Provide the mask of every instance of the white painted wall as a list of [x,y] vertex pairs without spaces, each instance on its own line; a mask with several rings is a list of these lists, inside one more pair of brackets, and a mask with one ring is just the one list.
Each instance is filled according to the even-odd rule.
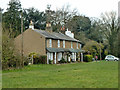
[[74,59],[76,62],[76,53],[74,53]]
[[70,63],[70,56],[68,56],[68,60]]
[[74,59],[74,53],[72,53],[71,58],[73,61]]
[[56,53],[55,51],[54,62],[56,65]]
[[62,53],[58,53],[57,56],[57,60],[60,61],[62,57]]
[[76,61],[76,53],[72,53],[71,58],[73,61]]
[[50,54],[51,53],[47,52],[47,64],[49,64]]
[[81,53],[81,62],[83,62],[83,53]]
[[50,59],[53,60],[53,53],[50,53]]
[[53,60],[53,53],[51,53],[47,52],[47,64],[49,64],[49,60]]

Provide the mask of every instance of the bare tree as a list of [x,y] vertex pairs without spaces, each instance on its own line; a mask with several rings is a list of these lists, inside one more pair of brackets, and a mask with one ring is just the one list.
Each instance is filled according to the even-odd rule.
[[64,26],[64,28],[67,28],[67,24],[66,23],[72,19],[72,17],[76,15],[77,13],[77,9],[70,10],[70,5],[65,5],[61,8],[56,10],[52,17],[54,18],[52,20],[54,21],[52,21],[55,26],[56,26],[56,28],[60,30],[61,26]]
[[117,48],[116,43],[117,39],[117,35],[119,31],[119,26],[118,19],[115,12],[111,11],[113,12],[106,12],[101,14],[101,21],[102,31],[106,37],[107,41],[108,39],[109,49],[109,53],[114,55],[118,54],[116,52],[117,49],[116,46]]

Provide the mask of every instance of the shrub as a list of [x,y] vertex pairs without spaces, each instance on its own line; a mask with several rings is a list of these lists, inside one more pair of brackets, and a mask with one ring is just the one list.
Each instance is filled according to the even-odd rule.
[[37,57],[33,58],[33,64],[39,64],[40,58],[39,56],[35,56]]
[[3,61],[2,59],[2,68],[3,70],[8,69],[8,65],[6,60]]
[[35,58],[39,55],[37,53],[33,52],[29,54],[29,58],[30,57],[34,56],[32,57]]
[[[15,54],[10,58],[5,60],[2,60],[2,69],[5,70],[15,68],[21,68],[22,67],[21,64],[22,64],[21,59],[21,55],[17,53]],[[23,58],[24,65],[28,65],[28,61],[26,57],[24,55]]]
[[24,64],[26,67],[29,63],[29,61],[26,56],[25,58],[24,56],[23,61],[24,59]]
[[54,64],[52,63],[53,61],[49,59],[49,64]]
[[63,57],[62,57],[60,61],[58,62],[61,63],[67,63]]
[[37,56],[33,58],[33,64],[47,64],[47,56],[45,55],[40,55],[42,56],[38,55]]
[[93,57],[92,55],[85,55],[84,57],[84,61],[87,62],[91,62]]
[[7,68],[15,66],[15,62],[14,49],[14,42],[13,41],[14,39],[9,37],[9,33],[4,31],[3,30],[2,41],[2,69],[9,69]]
[[41,56],[40,57],[40,63],[43,64],[47,64],[47,56],[45,55]]
[[70,61],[67,61],[67,63],[70,63]]

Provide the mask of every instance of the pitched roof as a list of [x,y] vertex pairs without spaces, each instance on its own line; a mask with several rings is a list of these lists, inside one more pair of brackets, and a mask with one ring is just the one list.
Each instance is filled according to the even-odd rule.
[[74,41],[82,43],[81,42],[81,41],[78,40],[74,38],[72,38],[66,35],[59,32],[60,33],[54,32],[50,33],[44,30],[40,30],[34,29],[35,32],[39,33],[45,37],[46,38],[56,39],[63,40]]

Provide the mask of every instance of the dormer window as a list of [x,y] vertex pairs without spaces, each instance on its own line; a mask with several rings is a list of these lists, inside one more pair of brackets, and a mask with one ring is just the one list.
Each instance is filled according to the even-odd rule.
[[52,39],[49,39],[49,47],[52,47]]
[[71,41],[71,48],[73,48],[73,45]]
[[58,47],[60,47],[60,40],[58,40]]

